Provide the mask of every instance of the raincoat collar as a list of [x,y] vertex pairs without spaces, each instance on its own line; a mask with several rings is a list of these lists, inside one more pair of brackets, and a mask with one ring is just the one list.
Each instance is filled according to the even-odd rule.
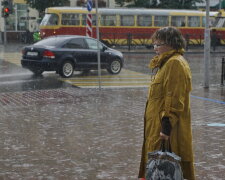
[[164,53],[160,55],[154,56],[151,60],[149,66],[149,68],[153,69],[162,67],[163,64],[171,57],[176,54],[180,54],[183,55],[184,51],[184,49],[180,49],[178,50],[171,50]]

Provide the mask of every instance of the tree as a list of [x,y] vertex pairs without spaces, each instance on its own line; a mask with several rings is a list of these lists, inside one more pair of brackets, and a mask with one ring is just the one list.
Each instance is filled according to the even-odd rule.
[[[85,7],[87,3],[87,1],[83,0],[78,0],[77,2],[77,6],[80,6]],[[100,7],[106,7],[106,2],[103,0],[98,0],[98,7],[102,8]],[[95,0],[92,0],[93,4],[93,8],[95,8]]]
[[[173,9],[196,9],[196,3],[198,2],[202,2],[205,0],[115,0],[116,4],[120,5],[122,8],[123,6],[130,7],[137,7],[152,8],[156,8]],[[125,3],[128,3],[126,6]]]
[[203,2],[203,0],[160,0],[160,3],[156,6],[159,8],[174,9],[195,9],[197,8],[196,5],[197,2]]
[[43,16],[44,14],[45,9],[49,7],[62,6],[64,6],[69,5],[70,1],[68,0],[25,0],[28,5],[33,8],[37,10],[38,12],[39,10],[40,16]]
[[115,3],[119,5],[121,7],[123,7],[125,3],[125,1],[123,0],[115,0]]

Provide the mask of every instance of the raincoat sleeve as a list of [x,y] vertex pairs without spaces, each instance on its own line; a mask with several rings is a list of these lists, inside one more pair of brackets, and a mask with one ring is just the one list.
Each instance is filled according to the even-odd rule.
[[187,66],[186,68],[184,63],[180,60],[176,59],[173,59],[168,61],[165,65],[165,76],[163,86],[165,98],[164,110],[163,110],[161,119],[164,117],[169,117],[170,122],[172,127],[172,129],[179,119],[178,115],[180,114],[178,113],[184,110],[184,103],[186,92],[189,88],[187,86],[188,82],[187,84],[188,79],[186,71],[188,71]]

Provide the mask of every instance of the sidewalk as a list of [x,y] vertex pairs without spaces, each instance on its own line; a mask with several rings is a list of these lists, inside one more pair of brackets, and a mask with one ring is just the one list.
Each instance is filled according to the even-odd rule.
[[[141,89],[105,89],[100,91],[97,89],[87,89],[65,88],[60,89],[29,91],[10,93],[4,93],[0,94],[0,109],[1,125],[0,130],[1,134],[0,139],[2,149],[0,157],[1,161],[0,166],[1,171],[0,178],[6,180],[30,179],[79,180],[83,179],[92,180],[136,180],[138,172],[141,150],[143,130],[143,116],[147,92],[147,88]],[[224,157],[225,151],[224,131],[225,119],[224,89],[213,88],[209,90],[197,89],[192,92],[191,102],[192,112],[193,142],[194,146],[196,175],[196,180],[223,180],[225,175],[225,161]]]
[[[0,147],[0,180],[136,180],[139,166],[143,134],[143,117],[148,88],[94,89],[86,89],[71,87],[58,88],[46,90],[26,90],[25,86],[22,91],[0,93]],[[203,55],[190,54],[188,57],[193,73],[193,90],[191,94],[192,125],[193,131],[193,141],[195,157],[196,180],[223,180],[225,176],[225,140],[224,136],[225,130],[225,86],[219,85],[220,56],[214,55],[210,66],[213,73],[211,76],[211,84],[209,89],[204,89],[201,84],[202,74],[202,69],[199,69]],[[6,52],[17,52],[19,51],[0,46],[0,49],[4,48]],[[129,61],[137,61],[137,65],[142,59],[137,59],[135,55],[132,60],[128,54]],[[19,44],[15,49],[20,49]],[[143,59],[149,58],[148,54]]]

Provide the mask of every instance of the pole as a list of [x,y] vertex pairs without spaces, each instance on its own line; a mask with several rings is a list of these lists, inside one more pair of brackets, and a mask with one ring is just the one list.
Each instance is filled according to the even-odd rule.
[[7,39],[6,28],[6,18],[5,17],[3,18],[4,24],[3,22],[4,26],[4,45],[8,44],[7,43]]
[[97,44],[97,52],[98,66],[98,70],[99,86],[99,91],[101,88],[101,64],[100,55],[99,36],[99,25],[98,27],[99,23],[99,19],[98,8],[98,0],[95,0],[96,14],[96,29],[97,41],[98,39]]
[[204,88],[208,88],[209,86],[209,69],[210,53],[210,37],[209,20],[209,0],[206,0],[206,20],[205,27],[204,44]]
[[221,86],[225,85],[224,84],[223,82],[225,78],[225,59],[223,56],[222,60],[222,64],[221,75]]
[[[1,27],[0,29],[0,44],[3,44],[2,33],[3,29]],[[2,11],[2,3],[0,3],[0,8]]]

